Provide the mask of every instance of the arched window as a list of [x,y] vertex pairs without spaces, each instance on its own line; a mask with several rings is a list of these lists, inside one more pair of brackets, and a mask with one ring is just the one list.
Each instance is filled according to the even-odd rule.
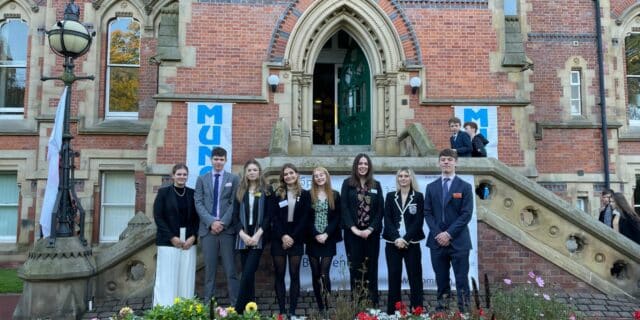
[[111,119],[115,118],[138,119],[138,101],[140,66],[140,24],[132,18],[128,17],[118,17],[110,22],[108,28],[108,45],[106,79],[106,111],[105,118]]
[[0,119],[22,119],[24,116],[24,107],[26,83],[26,70],[28,35],[28,26],[24,21],[17,19],[9,19],[2,22],[0,26]]
[[634,126],[640,126],[640,33],[630,33],[625,39],[626,74],[627,82],[627,89],[629,109],[628,111],[629,119],[629,125]]

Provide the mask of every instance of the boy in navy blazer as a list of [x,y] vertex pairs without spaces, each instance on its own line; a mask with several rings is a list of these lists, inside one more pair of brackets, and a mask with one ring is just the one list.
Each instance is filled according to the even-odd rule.
[[458,117],[453,117],[448,120],[448,124],[452,135],[450,139],[451,150],[452,149],[457,152],[458,157],[471,157],[473,148],[471,138],[466,132],[461,130],[461,121]]
[[472,186],[455,175],[455,169],[458,156],[453,149],[443,149],[439,155],[439,166],[441,170],[441,177],[428,185],[425,194],[424,213],[425,221],[429,228],[429,234],[427,238],[427,245],[430,249],[432,266],[435,273],[437,288],[437,312],[447,308],[446,300],[451,294],[449,270],[452,266],[454,272],[457,292],[458,307],[461,312],[468,311],[470,293],[468,277],[469,269],[469,253],[471,249],[471,241],[468,226],[472,216],[473,208],[473,197]]

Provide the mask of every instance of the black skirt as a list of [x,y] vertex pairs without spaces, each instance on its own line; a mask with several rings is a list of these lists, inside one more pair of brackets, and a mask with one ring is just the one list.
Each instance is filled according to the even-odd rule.
[[306,254],[311,257],[331,257],[336,255],[336,245],[335,241],[331,241],[331,239],[327,239],[327,241],[323,244],[319,243],[314,239],[309,241],[306,245]]
[[282,246],[282,241],[279,239],[274,239],[271,243],[271,247],[270,251],[272,256],[302,256],[304,253],[304,247],[303,243],[296,242],[291,248],[285,250]]

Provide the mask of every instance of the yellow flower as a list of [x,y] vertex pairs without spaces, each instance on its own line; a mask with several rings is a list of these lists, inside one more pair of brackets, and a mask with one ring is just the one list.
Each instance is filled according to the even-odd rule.
[[233,307],[227,307],[226,310],[229,314],[235,314],[236,312],[235,308]]
[[180,303],[181,300],[180,297],[176,297],[174,300],[174,304],[176,304]]
[[197,304],[196,307],[196,311],[197,313],[201,313],[203,310],[203,308],[201,304]]
[[257,304],[254,302],[248,302],[245,307],[245,311],[250,312],[256,312],[258,307],[257,308]]

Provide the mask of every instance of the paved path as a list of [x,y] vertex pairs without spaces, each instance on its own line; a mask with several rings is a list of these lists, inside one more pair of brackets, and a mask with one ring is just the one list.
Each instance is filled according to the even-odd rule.
[[[633,320],[633,312],[640,309],[640,301],[621,298],[610,297],[602,294],[582,293],[574,294],[557,294],[556,296],[559,301],[566,302],[573,302],[577,309],[590,320]],[[112,316],[123,306],[130,306],[140,315],[146,310],[150,309],[152,302],[151,298],[138,298],[123,302],[118,300],[100,301],[96,303],[96,308],[91,312],[86,313],[83,319],[107,319]],[[303,292],[298,303],[298,314],[310,316],[315,315],[315,303],[311,292]],[[258,307],[266,314],[274,314],[277,310],[277,304],[272,292],[270,296],[262,297],[257,299]],[[430,305],[435,305],[435,292],[427,292],[425,295],[425,301]],[[220,299],[221,305],[226,305],[227,298]],[[386,293],[381,296],[381,302],[386,302]],[[404,301],[408,301],[406,293]],[[346,319],[336,319],[339,320],[348,320]],[[384,308],[384,304],[380,305]]]
[[12,319],[13,313],[20,297],[20,294],[0,294],[0,320],[7,320]]

